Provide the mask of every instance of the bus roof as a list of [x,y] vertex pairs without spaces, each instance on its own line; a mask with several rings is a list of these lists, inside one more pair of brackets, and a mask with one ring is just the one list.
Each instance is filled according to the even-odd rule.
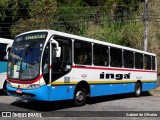
[[64,36],[68,38],[80,40],[88,42],[95,43],[103,45],[108,45],[106,46],[118,48],[131,51],[137,52],[150,55],[155,56],[156,56],[156,54],[147,52],[133,48],[123,46],[115,44],[102,41],[90,38],[84,37],[83,37],[76,35],[71,34],[57,31],[53,30],[36,30],[32,31],[29,31],[18,35],[18,36],[21,35],[34,32],[48,32],[49,35],[53,35],[51,34],[59,36]]
[[9,44],[9,43],[13,43],[13,40],[11,39],[4,38],[0,38],[0,43]]

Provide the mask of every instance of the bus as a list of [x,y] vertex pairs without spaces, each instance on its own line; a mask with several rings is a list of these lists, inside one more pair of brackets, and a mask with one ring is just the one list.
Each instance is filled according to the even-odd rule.
[[135,93],[135,96],[140,96],[143,91],[148,91],[156,87],[157,87],[157,64],[156,55],[152,53],[146,52],[139,50],[118,45],[83,37],[62,32],[51,30],[36,30],[32,31],[26,32],[15,37],[13,45],[11,50],[8,64],[7,85],[7,91],[8,95],[16,96],[22,99],[30,100],[47,101],[72,100],[75,106],[80,106],[86,104],[86,98],[89,97],[103,96],[116,94],[131,93]]
[[7,45],[14,43],[13,42],[13,40],[12,39],[0,38],[0,90],[3,90],[3,93],[6,93],[6,80],[5,82],[6,78],[7,74],[6,76],[7,70],[7,64],[6,51]]

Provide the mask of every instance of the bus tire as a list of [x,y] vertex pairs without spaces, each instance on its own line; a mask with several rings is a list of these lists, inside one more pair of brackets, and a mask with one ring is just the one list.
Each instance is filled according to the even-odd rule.
[[135,84],[135,88],[134,92],[136,97],[139,97],[141,95],[142,91],[142,86],[140,82],[138,82]]
[[86,94],[86,89],[83,87],[79,87],[77,88],[76,89],[74,95],[74,106],[81,106],[85,104],[86,102],[87,95]]
[[7,85],[6,79],[3,86],[3,94],[7,95],[5,94],[7,94],[6,83]]

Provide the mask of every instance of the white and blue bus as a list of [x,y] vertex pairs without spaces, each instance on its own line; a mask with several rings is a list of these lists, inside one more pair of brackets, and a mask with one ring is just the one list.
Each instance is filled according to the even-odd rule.
[[8,45],[13,43],[13,40],[12,39],[0,38],[0,89],[4,91],[2,92],[6,92],[6,84],[5,80],[6,80],[7,66],[7,62],[8,64],[6,53],[7,53],[6,50]]
[[11,51],[8,64],[7,87],[8,95],[12,95],[18,97],[31,100],[50,101],[66,100],[73,99],[76,106],[84,105],[86,101],[86,97],[91,97],[127,93],[135,93],[136,96],[140,96],[142,91],[148,91],[156,87],[157,87],[157,68],[156,55],[152,53],[146,52],[139,50],[126,47],[92,39],[78,36],[61,32],[50,30],[35,30],[18,35],[15,39]]

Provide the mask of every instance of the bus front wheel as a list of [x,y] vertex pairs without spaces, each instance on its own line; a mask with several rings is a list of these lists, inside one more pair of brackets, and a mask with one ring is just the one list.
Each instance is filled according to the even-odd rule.
[[85,104],[86,102],[86,96],[87,98],[86,93],[86,89],[82,87],[80,87],[75,90],[74,99],[74,105],[77,106],[81,106]]
[[7,81],[5,80],[3,87],[3,94],[6,95],[7,94],[7,90],[6,87]]
[[135,86],[135,92],[134,92],[136,97],[139,97],[141,95],[142,91],[142,87],[140,82],[137,82]]

